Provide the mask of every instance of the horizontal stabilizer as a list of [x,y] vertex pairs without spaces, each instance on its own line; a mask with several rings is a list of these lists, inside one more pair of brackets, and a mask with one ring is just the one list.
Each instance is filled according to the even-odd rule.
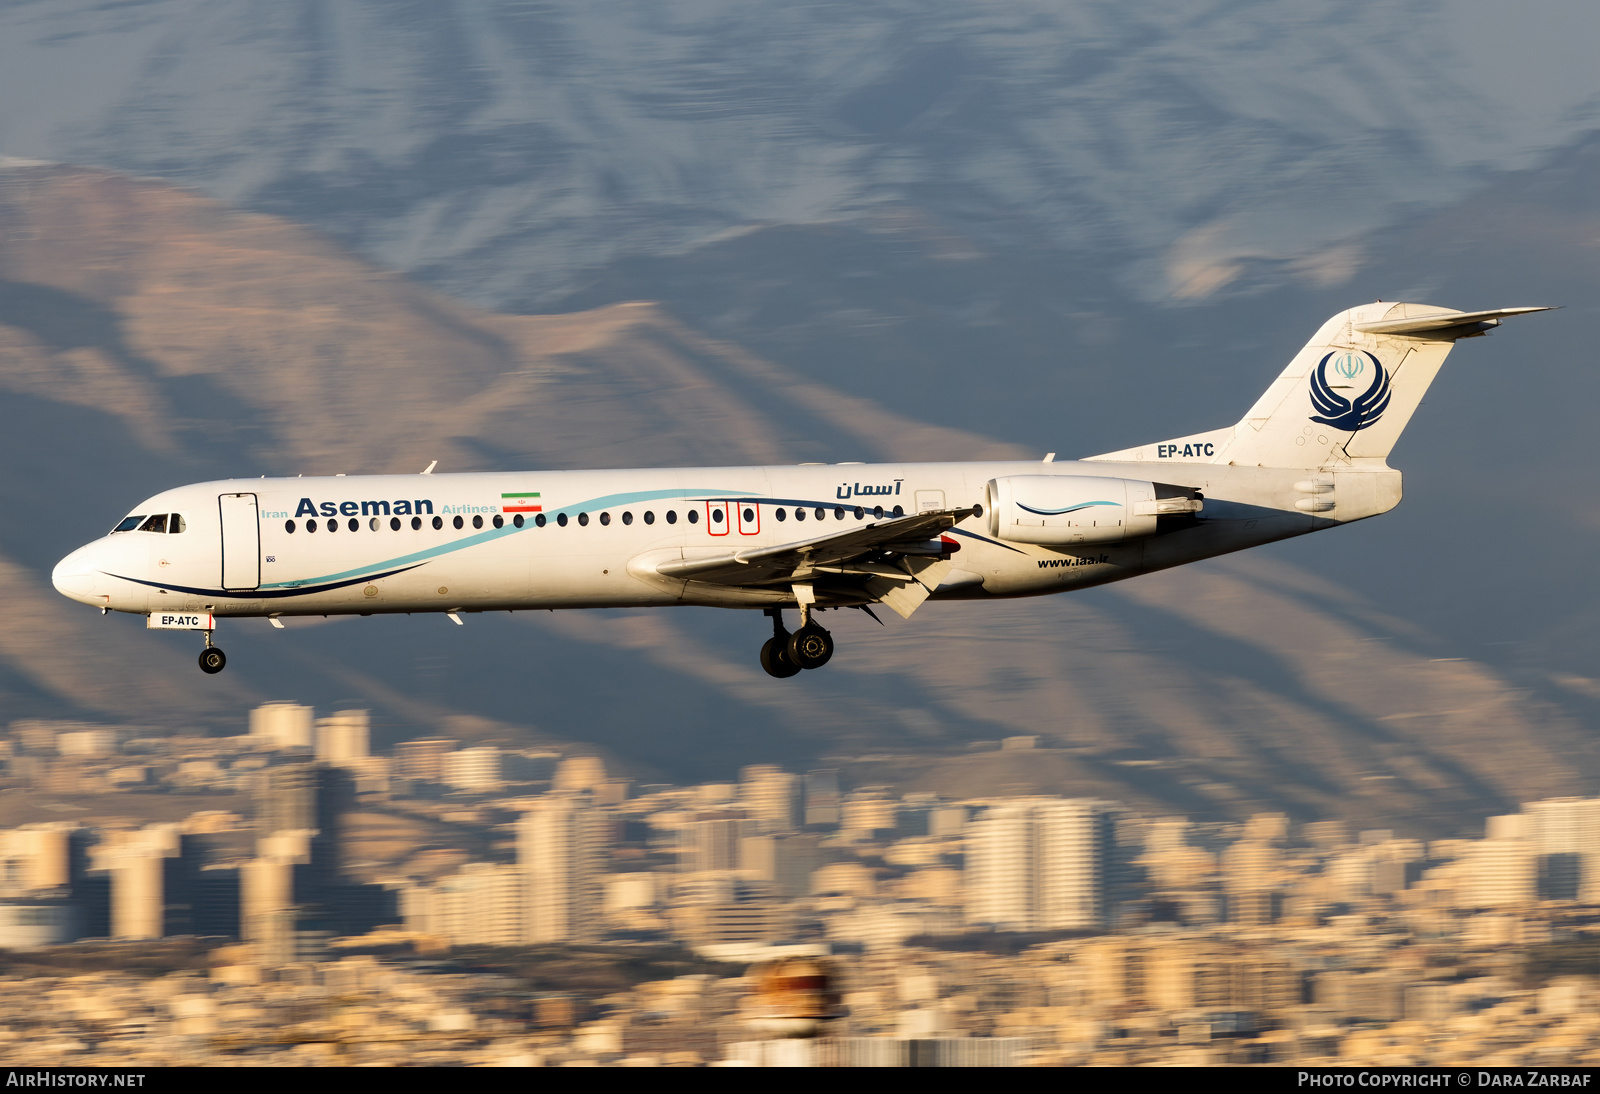
[[1469,324],[1496,323],[1503,318],[1524,314],[1553,310],[1549,307],[1516,307],[1464,313],[1445,310],[1433,314],[1355,323],[1354,329],[1365,333],[1402,335],[1435,331]]

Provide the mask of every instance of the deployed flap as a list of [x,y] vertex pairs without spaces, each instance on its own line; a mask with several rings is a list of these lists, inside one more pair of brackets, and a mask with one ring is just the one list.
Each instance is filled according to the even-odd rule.
[[[818,573],[843,573],[842,565],[875,552],[925,557],[928,553],[928,542],[972,514],[970,509],[936,511],[866,524],[796,542],[769,547],[746,549],[706,557],[664,561],[654,567],[661,576],[736,586],[754,586],[803,582]],[[891,580],[908,580],[905,576],[880,574]],[[879,571],[863,568],[862,573]]]
[[875,576],[867,581],[865,587],[875,600],[888,606],[903,618],[908,618],[926,600],[953,568],[953,563],[946,559],[920,558],[906,558],[902,560],[908,572],[895,577]]

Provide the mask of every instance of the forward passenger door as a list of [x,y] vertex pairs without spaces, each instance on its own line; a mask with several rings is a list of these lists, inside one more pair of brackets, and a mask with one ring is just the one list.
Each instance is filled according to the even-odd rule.
[[257,495],[253,493],[219,495],[222,564],[221,583],[223,589],[249,590],[259,588],[261,567],[260,534]]

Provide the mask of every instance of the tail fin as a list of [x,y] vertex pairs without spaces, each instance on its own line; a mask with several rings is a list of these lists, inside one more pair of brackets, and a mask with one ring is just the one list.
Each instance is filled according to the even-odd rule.
[[1328,320],[1238,424],[1232,427],[1089,458],[1097,460],[1218,463],[1300,469],[1332,468],[1360,460],[1381,462],[1387,457],[1457,339],[1485,334],[1509,316],[1550,309],[1526,307],[1464,313],[1427,305],[1379,302],[1350,309]]

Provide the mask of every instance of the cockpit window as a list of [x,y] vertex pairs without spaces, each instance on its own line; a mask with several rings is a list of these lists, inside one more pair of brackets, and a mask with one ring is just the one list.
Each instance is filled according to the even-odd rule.
[[171,514],[168,523],[168,534],[174,534],[186,531],[186,523],[181,514]]
[[149,532],[165,533],[166,529],[167,518],[167,514],[157,514],[149,517],[138,530]]
[[115,532],[121,532],[130,531],[136,529],[145,519],[145,515],[130,515],[122,520],[112,531]]

